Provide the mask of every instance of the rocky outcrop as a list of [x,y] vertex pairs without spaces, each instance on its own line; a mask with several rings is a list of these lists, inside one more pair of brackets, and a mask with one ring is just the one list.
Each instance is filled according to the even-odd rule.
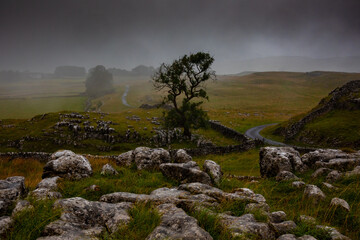
[[185,163],[191,161],[192,161],[192,157],[188,154],[187,153],[184,149],[180,149],[176,151],[174,158],[174,162],[177,163]]
[[13,224],[13,219],[11,217],[7,216],[3,216],[1,217],[0,218],[0,237],[6,233],[11,227]]
[[331,201],[330,206],[337,208],[339,208],[344,211],[348,212],[350,211],[350,207],[348,203],[344,200],[339,198],[333,198]]
[[145,169],[151,170],[158,169],[159,169],[160,164],[167,163],[171,161],[169,152],[161,148],[153,149],[145,147],[139,147],[134,150],[132,154],[138,170]]
[[287,171],[283,171],[279,172],[276,176],[276,181],[284,181],[297,180],[299,179],[296,175],[291,172]]
[[131,164],[132,164],[134,160],[133,155],[133,151],[130,151],[120,154],[116,160],[116,164],[120,166],[131,166]]
[[352,103],[353,95],[354,93],[358,93],[360,90],[360,80],[355,80],[357,81],[352,81],[347,83],[343,86],[332,91],[327,98],[322,99],[317,107],[314,109],[299,121],[296,122],[285,128],[285,139],[289,140],[294,138],[304,127],[308,123],[321,116],[335,109],[360,109],[359,105]]
[[154,229],[154,230],[145,240],[170,239],[178,239],[201,240],[211,240],[213,239],[210,234],[200,227],[199,226],[196,219],[192,217],[187,215],[181,208],[177,208],[174,204],[161,204],[157,208],[162,216],[160,225]]
[[102,175],[117,175],[119,174],[110,164],[106,164],[102,167],[101,174]]
[[83,178],[88,177],[92,175],[92,168],[89,161],[82,155],[77,155],[71,151],[65,150],[63,151],[59,151],[53,154],[51,157],[52,160],[47,163],[44,167],[44,171],[42,177],[45,178],[58,176],[69,179],[77,180]]
[[34,198],[39,200],[52,199],[57,199],[62,198],[62,197],[61,193],[57,192],[58,187],[57,182],[60,178],[59,176],[54,176],[56,177],[45,178],[38,184],[35,190],[30,193],[30,195]]
[[56,239],[85,239],[88,237],[93,237],[99,234],[106,229],[111,233],[117,230],[119,226],[126,225],[130,220],[127,210],[131,208],[132,204],[125,202],[114,204],[99,202],[88,201],[79,197],[56,200],[54,205],[56,208],[60,208],[62,212],[60,219],[46,226],[43,232],[44,238],[39,239],[54,239],[52,236],[57,237]]
[[219,215],[220,219],[220,224],[231,232],[234,237],[241,236],[245,237],[247,233],[248,234],[251,234],[256,236],[261,239],[273,239],[275,238],[275,234],[274,232],[267,223],[265,223],[257,222],[253,214],[246,214],[239,217],[232,216],[225,214],[221,214]]
[[13,176],[15,177],[10,177],[4,180],[0,180],[0,216],[2,216],[8,211],[9,207],[15,203],[15,202],[25,195],[25,183],[24,185],[25,178],[20,176]]
[[17,202],[15,207],[12,212],[12,217],[13,217],[22,212],[23,211],[33,209],[35,208],[30,204],[30,202],[26,200],[21,200]]
[[294,172],[295,171],[303,172],[307,167],[302,163],[299,152],[290,147],[266,147],[260,149],[260,170],[261,176],[266,177],[275,177],[279,172],[284,171]]
[[191,161],[192,162],[182,163],[169,163],[161,164],[160,166],[160,170],[164,176],[175,180],[184,183],[198,182],[206,184],[211,184],[211,180],[208,174],[200,170],[198,166],[195,162]]
[[316,204],[325,199],[325,195],[321,190],[321,189],[314,185],[310,185],[310,184],[305,186],[304,195],[305,198],[309,199],[314,203]]
[[215,162],[211,160],[205,160],[204,165],[203,163],[203,168],[204,172],[206,172],[210,177],[213,183],[217,185],[220,184],[223,173],[222,173],[220,165],[219,165]]

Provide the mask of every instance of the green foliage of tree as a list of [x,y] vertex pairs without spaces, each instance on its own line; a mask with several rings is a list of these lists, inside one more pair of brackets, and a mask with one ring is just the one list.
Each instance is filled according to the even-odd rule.
[[97,66],[91,69],[89,75],[86,80],[86,94],[91,97],[97,97],[110,93],[114,92],[113,81],[113,76],[104,66],[100,65]]
[[190,129],[192,128],[196,129],[207,125],[208,119],[207,113],[202,110],[201,105],[204,99],[209,100],[207,93],[204,88],[204,84],[207,80],[216,78],[215,72],[210,68],[215,59],[207,53],[199,52],[195,54],[185,55],[174,61],[170,64],[163,63],[153,77],[153,86],[159,91],[166,90],[167,94],[164,98],[163,103],[170,103],[173,107],[173,109],[165,113],[165,125],[168,127],[182,127],[184,130],[184,135],[189,137],[191,134]]

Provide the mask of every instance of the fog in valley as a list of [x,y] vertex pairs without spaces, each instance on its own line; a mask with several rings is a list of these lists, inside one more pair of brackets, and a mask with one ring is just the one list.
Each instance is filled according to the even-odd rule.
[[194,0],[177,1],[169,0],[105,1],[95,0],[29,1],[14,0],[0,2],[0,71],[9,70],[53,73],[58,66],[84,66],[86,70],[99,64],[118,70],[127,70],[123,74],[131,74],[132,69],[140,65],[157,67],[163,62],[169,62],[178,57],[191,52],[203,51],[211,53],[215,57],[214,69],[219,74],[233,74],[245,71],[310,71],[319,70],[357,72],[360,70],[360,21],[358,14],[360,2],[356,0],[301,0],[246,0],[236,1]]

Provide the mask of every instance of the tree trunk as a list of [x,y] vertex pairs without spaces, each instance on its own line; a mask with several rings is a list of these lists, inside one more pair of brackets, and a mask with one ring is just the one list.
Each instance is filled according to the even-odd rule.
[[189,128],[188,127],[184,127],[184,136],[187,137],[191,138],[191,133]]

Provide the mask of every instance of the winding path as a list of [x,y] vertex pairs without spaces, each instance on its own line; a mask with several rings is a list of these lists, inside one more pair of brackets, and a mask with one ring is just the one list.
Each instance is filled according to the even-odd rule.
[[128,106],[126,107],[131,107],[128,103],[126,99],[127,95],[129,91],[130,87],[131,86],[127,85],[126,86],[125,90],[122,96],[122,101],[123,105]]
[[268,144],[272,145],[281,146],[287,146],[289,145],[280,142],[274,141],[270,139],[265,138],[260,135],[260,131],[269,126],[272,126],[278,124],[276,123],[271,123],[273,124],[269,124],[257,126],[247,130],[244,135],[252,139],[259,139],[263,141]]

